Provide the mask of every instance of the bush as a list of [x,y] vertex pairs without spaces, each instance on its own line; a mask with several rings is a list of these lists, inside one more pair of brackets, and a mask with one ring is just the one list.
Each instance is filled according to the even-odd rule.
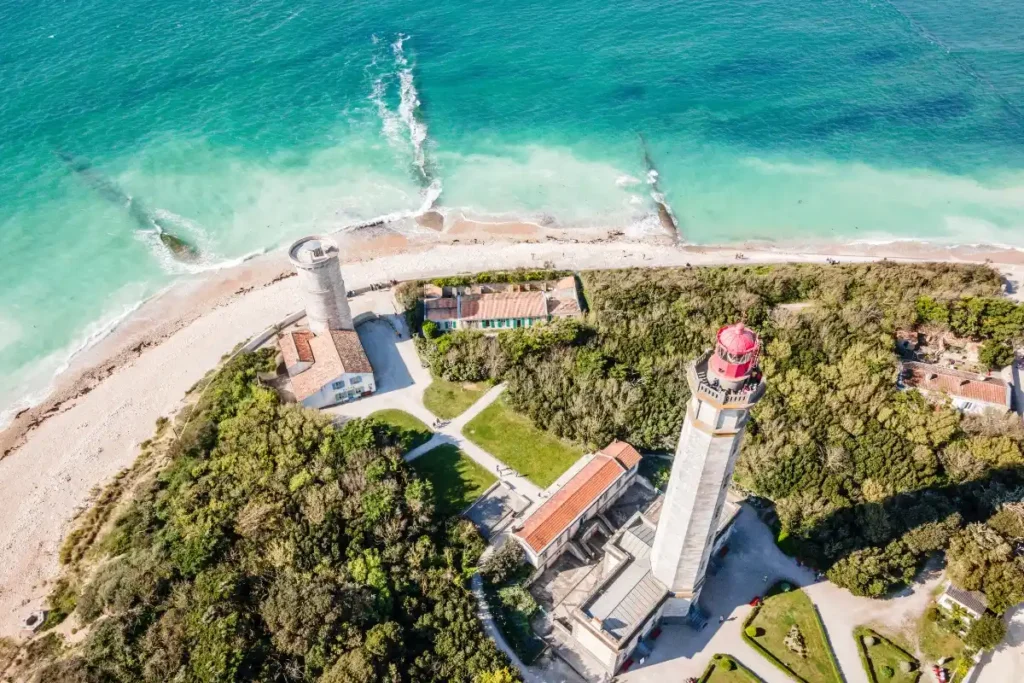
[[886,666],[881,667],[880,672],[882,677],[886,679],[891,679],[895,674],[894,669],[890,666],[886,665]]
[[763,629],[759,627],[751,625],[746,628],[745,631],[748,636],[752,638],[760,637],[764,635]]
[[899,668],[902,673],[909,673],[913,671],[915,667],[913,662],[906,660],[900,662]]
[[507,538],[502,546],[495,551],[486,559],[481,567],[481,576],[491,585],[501,585],[512,579],[521,569],[525,560],[525,554],[520,544],[511,538]]
[[966,645],[974,649],[983,650],[991,650],[998,646],[1006,636],[1007,630],[1006,625],[1002,619],[990,614],[984,614],[972,623],[964,640]]
[[872,635],[867,635],[863,637],[864,646],[871,647],[875,645],[877,641]]

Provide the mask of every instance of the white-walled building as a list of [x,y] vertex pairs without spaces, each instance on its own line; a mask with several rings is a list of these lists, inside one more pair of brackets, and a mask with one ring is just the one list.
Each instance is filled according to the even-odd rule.
[[962,412],[977,414],[992,409],[1004,414],[1012,408],[1012,385],[1000,378],[984,376],[932,364],[908,361],[902,364],[901,381],[904,387],[917,389],[928,397],[941,399],[948,396],[954,408]]
[[972,621],[987,613],[987,598],[982,592],[965,590],[952,585],[951,582],[947,581],[942,592],[937,599],[938,605],[950,612],[960,611],[967,621]]
[[279,341],[281,352],[291,383],[291,391],[297,402],[307,407],[318,409],[353,400],[376,390],[373,371],[356,332],[352,330],[330,330],[318,336],[305,327],[280,334]]
[[308,236],[297,241],[289,248],[289,257],[300,279],[305,305],[305,325],[282,332],[278,337],[281,354],[289,378],[290,390],[296,401],[307,407],[318,409],[352,400],[376,391],[373,370],[354,326],[340,269],[338,246],[332,239],[321,236]]
[[[757,365],[760,344],[756,334],[739,324],[719,329],[715,351],[704,354],[689,367],[687,378],[692,391],[665,495],[643,513],[637,513],[608,542],[599,568],[601,577],[571,614],[571,637],[613,676],[637,650],[641,658],[646,648],[642,640],[662,621],[703,620],[697,604],[713,554],[723,545],[738,507],[727,502],[727,493],[750,410],[766,389]],[[541,539],[552,544],[556,536]],[[558,528],[569,530],[563,522]]]
[[560,489],[523,522],[523,526],[512,534],[523,548],[530,563],[540,570],[549,565],[565,551],[569,542],[586,522],[611,506],[635,479],[641,456],[631,445],[621,441],[614,441],[601,450]]

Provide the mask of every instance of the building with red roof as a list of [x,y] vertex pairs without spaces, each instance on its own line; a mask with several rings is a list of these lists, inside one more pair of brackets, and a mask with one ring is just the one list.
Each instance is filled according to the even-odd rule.
[[901,379],[903,386],[917,389],[927,396],[941,398],[948,397],[955,408],[966,413],[981,413],[990,409],[1005,413],[1011,409],[1012,386],[1001,379],[983,376],[937,365],[915,362],[904,362],[902,366]]
[[442,330],[461,329],[473,329],[496,331],[530,326],[556,318],[581,315],[581,309],[575,279],[570,276],[556,281],[542,281],[519,283],[485,283],[456,287],[424,287],[424,320],[437,324]]
[[513,536],[522,545],[531,564],[539,568],[547,566],[565,550],[568,543],[585,522],[610,507],[635,479],[641,456],[630,444],[616,440],[595,454],[577,473],[525,520]]

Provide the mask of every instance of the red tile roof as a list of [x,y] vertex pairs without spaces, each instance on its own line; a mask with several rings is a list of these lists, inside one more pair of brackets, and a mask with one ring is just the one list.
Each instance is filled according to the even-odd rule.
[[907,386],[917,388],[923,391],[932,391],[944,393],[955,397],[995,404],[1009,408],[1008,385],[1001,380],[994,378],[984,378],[977,375],[935,365],[907,361],[904,365],[904,382]]
[[618,440],[603,449],[557,492],[534,512],[515,535],[527,543],[534,551],[539,553],[563,532],[613,484],[634,465],[639,462],[640,456],[630,445]]
[[548,313],[544,292],[503,292],[490,294],[469,295],[461,297],[461,320],[488,320],[518,318],[546,318]]
[[640,462],[641,456],[630,444],[616,439],[598,452],[616,459],[627,469],[632,468]]
[[438,322],[457,318],[457,300],[453,297],[445,297],[447,298],[431,299],[425,300],[425,307],[426,311],[425,316],[427,320]]
[[302,354],[307,354],[312,365],[291,377],[292,392],[300,402],[320,391],[322,387],[347,373],[372,373],[372,368],[356,332],[352,330],[331,330],[329,334],[316,336],[308,329],[300,329],[280,336],[280,346],[287,367],[291,367],[298,360],[306,361]]

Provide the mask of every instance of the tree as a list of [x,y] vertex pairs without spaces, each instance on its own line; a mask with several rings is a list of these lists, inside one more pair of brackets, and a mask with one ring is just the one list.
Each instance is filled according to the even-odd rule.
[[488,583],[494,585],[502,585],[511,579],[522,567],[525,560],[525,554],[520,544],[511,538],[506,538],[503,544],[486,559],[481,568],[481,574]]
[[972,648],[980,650],[991,650],[998,646],[1006,636],[1007,630],[1006,625],[1002,619],[990,614],[984,614],[973,621],[965,637],[965,644]]
[[353,420],[338,428],[320,413],[281,403],[275,393],[255,383],[256,371],[273,360],[262,353],[239,355],[212,379],[155,481],[139,494],[100,545],[99,568],[83,586],[76,608],[84,621],[97,620],[50,680],[115,681],[139,683],[174,680],[219,683],[301,679],[329,683],[414,680],[474,681],[478,674],[507,670],[508,660],[485,635],[476,614],[477,604],[465,585],[466,567],[474,567],[484,544],[470,524],[436,519],[423,498],[429,491],[402,459],[401,434],[377,421]]

